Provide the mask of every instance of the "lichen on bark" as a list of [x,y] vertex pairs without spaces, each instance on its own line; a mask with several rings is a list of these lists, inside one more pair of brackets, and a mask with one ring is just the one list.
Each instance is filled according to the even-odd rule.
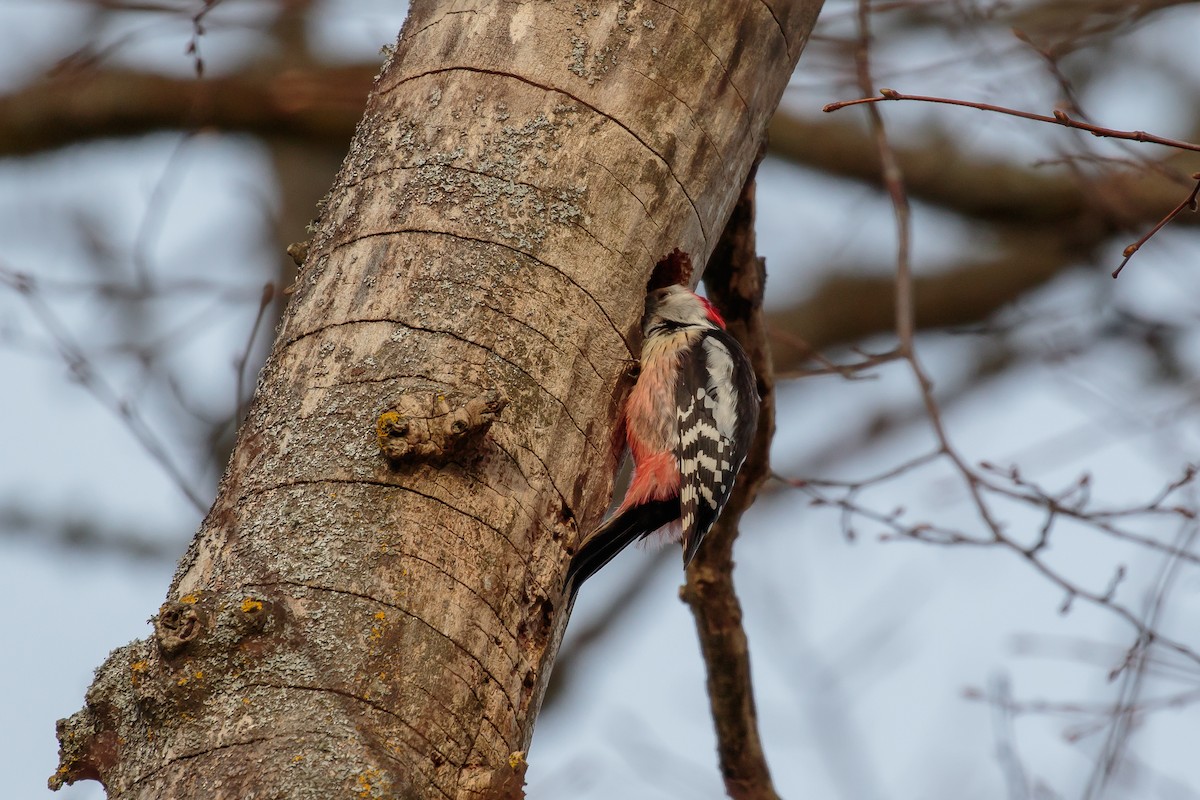
[[[728,216],[820,3],[711,0],[672,7],[650,2],[595,3],[599,14],[576,15],[567,4],[415,2],[395,50],[384,65],[341,171],[325,200],[289,304],[216,500],[175,575],[156,637],[117,649],[99,670],[82,711],[61,724],[62,767],[51,783],[100,779],[112,797],[444,797],[519,796],[524,759],[545,685],[568,613],[559,591],[570,547],[606,508],[615,459],[609,444],[648,275],[661,255],[679,247],[703,264]],[[400,398],[436,386],[468,399],[500,392],[509,403],[467,455],[397,465],[380,454],[379,418]],[[581,76],[570,69],[577,38],[604,63]]]

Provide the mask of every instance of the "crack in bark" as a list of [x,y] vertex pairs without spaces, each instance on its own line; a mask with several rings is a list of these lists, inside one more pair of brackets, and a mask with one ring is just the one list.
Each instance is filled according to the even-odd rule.
[[[470,743],[468,753],[474,749],[482,733],[482,726],[477,726],[472,734]],[[460,765],[456,778],[456,785],[462,785],[463,781],[462,779],[463,773],[472,764],[468,763],[464,763]]]
[[[515,445],[525,451],[538,461],[546,475],[546,481],[556,494],[563,506],[570,508],[570,504],[553,480],[551,471],[544,460],[531,448],[521,442],[513,440]],[[512,453],[497,442],[497,446],[512,462],[525,479],[527,483],[532,489],[533,485],[528,477],[524,475],[524,471],[519,461]],[[518,501],[518,505],[530,515],[531,519],[538,520],[532,511],[522,506]]]
[[[487,556],[488,551],[475,542],[465,537],[452,526],[443,523],[439,521],[435,523],[440,529],[455,536],[465,547],[472,549]],[[513,601],[515,605],[521,605],[516,595],[504,594],[505,598]],[[514,550],[521,556],[527,556],[528,554],[518,548],[509,540],[505,537]],[[527,572],[529,567],[529,563],[527,558],[523,558],[521,562]],[[521,508],[519,502],[516,507]]]
[[[569,406],[545,387],[536,377],[520,365],[502,355],[489,346],[472,340],[454,331],[428,328],[393,318],[360,318],[330,323],[298,335],[287,343],[283,348],[288,348],[303,339],[329,330],[347,325],[360,324],[390,323],[407,329],[435,335],[445,335],[457,341],[484,351],[522,374],[545,395],[557,403],[579,433],[585,444],[595,450],[595,445],[591,443],[587,434],[572,415]],[[369,237],[382,234],[369,234]]]
[[[652,223],[657,230],[661,231],[661,225],[653,216],[643,200],[614,173],[604,164],[581,155],[582,159],[602,169],[631,196],[637,201],[644,211],[646,219]],[[639,243],[646,252],[649,257],[652,253],[640,239]]]
[[[399,605],[350,589],[309,583],[302,581],[281,580],[269,582],[248,583],[247,586],[265,586],[278,585],[302,587],[315,591],[350,596],[392,609],[417,622],[451,644],[459,652],[467,656],[478,665],[483,674],[496,686],[511,711],[516,714],[517,708],[502,682],[490,671],[478,657],[462,644],[456,641],[448,634],[439,630],[433,624]],[[446,671],[458,678],[470,689],[472,695],[480,704],[480,708],[487,708],[485,701],[480,697],[473,682],[446,666]]]
[[[302,340],[346,325],[388,323],[411,330],[434,335],[444,335],[462,343],[474,347],[487,353],[521,373],[546,396],[550,398],[562,408],[566,416],[579,433],[586,446],[597,449],[590,441],[588,435],[573,417],[566,403],[548,390],[538,379],[518,364],[500,354],[487,345],[472,341],[453,331],[427,328],[392,318],[357,318],[328,323],[298,334],[278,347],[282,351],[288,349]],[[383,483],[375,482],[381,485],[392,485]]]
[[463,516],[468,517],[494,532],[511,547],[513,551],[521,555],[526,555],[501,529],[488,523],[479,517],[443,499],[418,490],[408,485],[365,478],[321,478],[317,479],[298,479],[262,487],[256,487],[240,495],[237,501],[239,505],[250,498],[264,495],[269,492],[322,484],[355,485],[371,486],[406,491],[417,496],[433,501]]
[[[418,379],[423,380],[431,384],[440,385],[447,382],[445,377],[437,378],[428,375],[416,373],[406,373],[404,374],[394,374],[381,377],[365,377],[352,380],[338,381],[323,384],[314,383],[305,388],[305,393],[316,391],[326,391],[338,388],[369,384],[377,384],[406,379]],[[472,389],[479,389],[483,387],[472,385]]]
[[690,205],[700,227],[706,253],[708,249],[709,232],[704,220],[694,200],[668,161],[627,125],[612,115],[605,112],[574,94],[559,88],[551,87],[525,77],[507,72],[463,65],[454,65],[431,70],[402,78],[386,90],[389,92],[410,81],[433,75],[456,71],[464,71],[490,75],[501,78],[513,79],[549,93],[559,94],[569,98],[598,115],[611,121],[641,144],[643,148],[661,162]]
[[[462,172],[497,181],[526,187],[556,202],[567,202],[555,195],[553,190],[541,187],[531,183],[452,164],[437,164],[438,168]],[[421,169],[428,165],[403,164],[366,175],[344,184],[345,187],[357,187],[372,179],[397,171]],[[565,222],[581,231],[599,246],[609,253],[619,258],[628,265],[633,266],[625,256],[607,245],[589,229],[569,217]],[[697,126],[711,143],[711,138],[697,122]]]
[[[465,589],[491,611],[493,615],[500,624],[499,628],[506,633],[512,641],[517,641],[517,635],[515,631],[511,630],[505,625],[505,621],[500,612],[472,587],[444,568],[429,559],[407,550],[397,548],[397,552],[404,556],[428,565]],[[480,627],[480,631],[486,634],[486,630]],[[473,618],[471,621],[478,625]],[[502,651],[507,655],[507,651]]]
[[688,115],[692,123],[700,132],[720,161],[723,171],[727,172],[727,163],[724,156],[717,147],[716,143],[700,122],[695,112],[689,104],[668,88],[639,70],[629,67],[630,71],[641,76],[670,95],[682,106],[688,111]]
[[[455,762],[439,749],[430,739],[409,722],[395,712],[367,698],[345,689],[331,686],[311,686],[288,683],[276,684],[265,682],[251,682],[244,685],[253,688],[262,688],[288,691],[330,693],[362,704],[384,715],[397,721],[431,748],[430,749],[448,763]],[[385,742],[383,747],[379,748],[388,758],[409,768],[413,767],[413,763],[401,759],[392,754]],[[435,781],[429,775],[422,773],[422,777],[428,781],[429,785],[438,788]],[[439,788],[438,791],[446,797],[454,799]]]
[[[278,739],[292,737],[297,739],[301,735],[310,735],[314,734],[331,739],[337,738],[325,730],[300,730],[255,737],[240,741],[214,745],[198,751],[169,757],[161,764],[149,771],[133,779],[126,784],[127,788],[131,789],[153,779],[180,762],[184,762],[232,748],[254,745]],[[109,787],[105,786],[107,792]]]
[[784,42],[786,51],[788,56],[791,60],[792,48],[791,44],[788,39],[784,28],[775,11],[767,0],[760,0],[760,3],[767,9],[775,23]]
[[669,9],[677,15],[679,23],[699,40],[721,66],[722,70],[742,105],[744,110],[750,108],[736,84],[724,61],[709,44],[707,40],[699,34],[697,30],[688,25],[682,13],[676,8],[660,0],[651,0],[657,4]]
[[580,434],[585,444],[595,450],[595,446],[591,443],[587,434],[575,419],[567,403],[552,393],[531,373],[515,362],[510,360],[497,352],[490,346],[473,341],[455,332],[447,330],[443,331],[421,327],[404,322],[397,321],[398,324],[413,330],[418,330],[432,334],[443,334],[463,343],[480,349],[490,354],[518,371],[533,383],[542,393],[555,401]]
[[[406,687],[414,689],[419,692],[431,702],[435,704],[446,713],[447,718],[458,721],[455,709],[445,703],[442,698],[417,682],[406,678],[405,683]],[[459,743],[455,737],[456,732],[461,734],[461,730],[450,731],[435,720],[436,727],[445,734],[446,738],[457,746],[463,748],[469,758],[470,749],[474,746],[475,738]],[[498,734],[500,733],[498,729],[493,722],[491,727]]]
[[[516,317],[504,310],[482,301],[479,305],[492,311],[498,315],[506,318],[535,334],[549,344],[552,348],[565,356],[568,351],[562,348],[555,339],[545,334],[538,328]],[[604,377],[596,366],[591,362],[583,348],[577,345],[573,349],[593,371],[599,379],[603,381]],[[462,286],[468,286],[476,288],[486,288],[470,283],[460,282],[451,277],[446,282]],[[576,339],[570,339],[573,343]]]
[[[494,651],[502,654],[509,662],[514,672],[521,666],[521,662],[509,650],[502,647],[500,642],[495,640],[501,638],[484,627],[475,619],[468,620],[472,626],[488,640],[491,644],[495,646]],[[504,633],[510,633],[507,628],[503,628]],[[517,642],[513,638],[512,642]]]
[[479,13],[477,9],[465,9],[461,10],[444,12],[443,14],[416,31],[409,36],[404,38],[412,39],[431,28],[447,20],[448,17],[455,15],[468,13],[475,14]]
[[[489,525],[477,517],[459,509],[460,513],[473,518],[495,531],[499,535],[504,537],[504,541],[508,542],[513,551],[521,556],[521,564],[528,573],[529,570],[529,554],[527,550],[516,545],[516,542],[512,541],[505,533],[494,525]],[[463,480],[472,481],[474,486],[479,487],[486,488],[501,499],[506,500],[511,499],[505,497],[483,481],[475,480],[475,476],[469,475],[463,475]],[[432,483],[440,489],[446,489],[443,485],[437,481],[437,474],[434,474],[430,479]],[[529,480],[522,472],[521,476],[528,484]],[[516,508],[524,511],[520,503],[516,503]],[[530,519],[536,522],[536,517],[530,514]],[[460,540],[469,544],[461,535]],[[422,494],[414,489],[413,494]],[[520,470],[520,463],[516,467]],[[455,507],[448,504],[449,507]]]
[[[477,488],[495,495],[502,501],[512,501],[517,509],[524,513],[527,519],[539,527],[542,532],[550,533],[549,528],[533,510],[521,503],[517,497],[507,495],[483,481],[474,480]],[[519,461],[513,459],[510,453],[498,442],[494,442],[496,448],[511,460],[516,467],[527,487],[534,490],[538,489],[524,472]],[[559,497],[561,502],[566,502],[551,479],[546,481]],[[523,562],[527,569],[530,565],[528,559]],[[517,445],[524,448],[525,446],[518,441],[514,440]],[[550,470],[547,469],[547,477]],[[474,476],[468,476],[473,480]]]
[[335,244],[333,248],[340,248],[372,237],[402,234],[411,234],[441,236],[502,248],[542,266],[563,278],[585,295],[599,310],[608,322],[610,326],[632,356],[633,351],[629,343],[605,308],[594,295],[563,270],[525,251],[506,243],[452,232],[418,228],[401,228],[391,230],[366,233]]
[[[689,118],[721,160],[725,166],[723,155],[711,136],[701,123],[695,110],[671,89],[640,70],[628,67],[630,71],[639,75],[652,84],[673,97],[677,103],[687,110]],[[449,163],[437,164],[438,168],[456,171],[526,187],[538,193],[557,199],[552,190],[532,183],[465,167]],[[410,164],[406,163],[391,167],[359,177],[343,185],[348,188],[358,186],[370,180],[393,172],[405,170],[419,170],[428,165]],[[683,25],[700,40],[721,66],[722,70],[744,107],[746,107],[745,101],[737,87],[733,84],[732,77],[729,73],[722,59],[717,55],[703,38],[698,35],[694,29]],[[567,223],[580,229],[607,251],[616,255],[618,254],[606,245],[588,229],[568,218]],[[665,160],[645,142],[628,128],[622,125],[624,129],[636,138],[647,149],[666,164]],[[538,87],[548,91],[558,91],[564,94],[568,94],[560,90],[550,89],[542,85],[515,75],[507,74],[509,76]],[[615,119],[583,101],[579,100],[583,104],[600,114],[616,122]],[[475,70],[495,74],[503,74],[485,70]],[[683,191],[682,183],[676,178],[676,182]],[[669,165],[666,165],[674,178],[674,174]],[[425,73],[416,77],[422,77],[431,73]],[[589,163],[598,163],[593,161],[589,159]],[[672,9],[678,15],[678,10]],[[704,228],[702,220],[700,227]],[[693,203],[693,210],[697,209]],[[465,67],[461,69],[474,69]],[[622,260],[628,261],[621,256]],[[685,197],[687,192],[684,190]],[[697,211],[697,220],[699,215]]]

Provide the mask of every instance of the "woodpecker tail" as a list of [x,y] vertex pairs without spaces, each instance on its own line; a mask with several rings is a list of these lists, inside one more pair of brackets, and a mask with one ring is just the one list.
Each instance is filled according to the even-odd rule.
[[679,498],[665,500],[654,500],[618,513],[594,531],[580,547],[572,559],[566,578],[565,586],[573,596],[583,582],[604,566],[622,550],[632,542],[679,518],[680,514]]

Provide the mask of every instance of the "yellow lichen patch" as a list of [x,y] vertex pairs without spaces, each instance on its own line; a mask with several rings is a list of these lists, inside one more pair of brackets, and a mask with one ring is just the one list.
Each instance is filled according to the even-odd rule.
[[292,758],[292,762],[295,763],[302,761],[304,759],[304,755],[302,754],[297,754]]
[[190,593],[179,598],[179,602],[185,604],[192,605],[198,602],[199,598],[197,594],[193,593]]
[[370,797],[373,793],[374,789],[372,782],[377,780],[379,776],[379,771],[375,769],[369,769],[357,776],[356,781],[359,789],[358,796],[365,798]]
[[397,411],[387,411],[379,415],[376,422],[377,440],[378,447],[382,449],[395,430],[397,425],[401,422],[402,417]]
[[178,680],[177,685],[180,686],[185,686],[189,681],[189,679],[186,675]]
[[[378,641],[382,638],[383,632],[383,626],[372,626],[369,639],[372,641]],[[381,610],[373,613],[373,618],[381,623],[386,621],[386,613]]]
[[195,679],[200,680],[202,680],[204,676],[202,671],[197,671],[194,675]]
[[245,597],[241,604],[241,612],[246,613],[261,611],[263,607],[263,602],[251,597]]
[[509,756],[508,760],[511,769],[516,770],[521,767],[527,767],[528,765],[525,758],[525,751],[514,751]]
[[142,672],[146,670],[148,666],[148,662],[145,660],[139,660],[130,664],[130,669],[134,672]]

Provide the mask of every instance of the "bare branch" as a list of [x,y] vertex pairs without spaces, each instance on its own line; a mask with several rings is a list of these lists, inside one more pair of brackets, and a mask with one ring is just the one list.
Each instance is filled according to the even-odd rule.
[[730,331],[741,341],[753,363],[762,400],[758,431],[728,504],[688,570],[688,582],[681,594],[693,612],[708,675],[708,692],[717,735],[720,764],[727,793],[734,800],[778,800],[761,744],[751,678],[748,643],[742,624],[741,606],[734,589],[732,551],[742,513],[750,506],[769,474],[768,453],[774,430],[774,381],[761,305],[765,274],[764,261],[756,255],[754,232],[754,187],[753,170],[706,271],[706,288],[729,322]]
[[1110,274],[1114,279],[1118,277],[1120,273],[1135,253],[1153,236],[1185,210],[1197,211],[1197,195],[1200,191],[1200,172],[1192,176],[1198,181],[1189,195],[1160,221],[1147,233],[1135,242],[1126,247],[1123,252],[1124,258],[1121,264]]
[[84,387],[106,408],[120,419],[143,448],[160,466],[197,511],[204,513],[208,507],[208,502],[176,463],[164,441],[149,425],[135,403],[120,395],[91,364],[90,359],[66,326],[41,295],[38,284],[32,276],[0,265],[0,283],[8,286],[23,299],[45,329],[72,375]]
[[961,106],[1082,130],[1101,138],[1113,138],[1157,144],[1177,149],[1200,152],[1200,144],[1159,136],[1142,131],[1126,131],[1098,126],[1075,119],[1064,111],[1056,109],[1052,116],[1038,114],[986,103],[949,98],[903,94],[892,89],[882,88],[879,96],[865,97],[853,100],[830,103],[823,107],[824,112],[832,112],[851,106],[865,104],[871,105],[890,100],[899,101],[903,100]]

